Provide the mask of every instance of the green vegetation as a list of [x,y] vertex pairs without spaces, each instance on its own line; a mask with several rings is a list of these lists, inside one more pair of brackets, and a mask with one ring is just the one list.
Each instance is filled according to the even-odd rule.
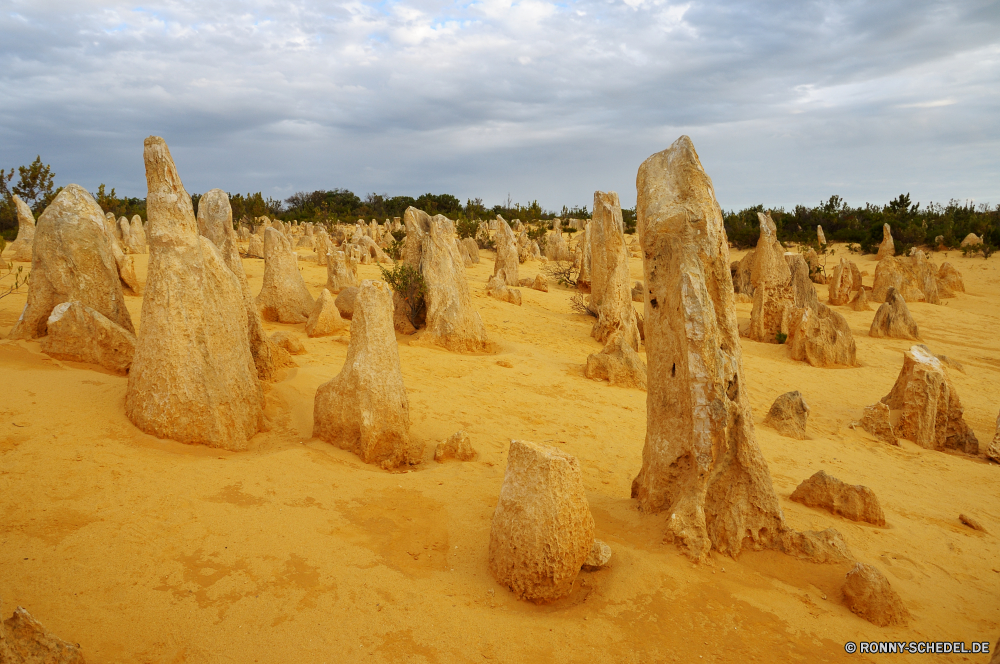
[[49,165],[43,164],[39,155],[30,165],[17,167],[18,183],[10,186],[15,174],[15,169],[0,169],[0,236],[12,241],[17,235],[17,215],[12,195],[18,195],[31,209],[36,219],[62,188],[53,189],[54,176]]
[[776,333],[775,338],[778,344],[783,344],[786,342],[787,338],[787,334],[783,333],[779,331],[779,332]]
[[407,317],[414,328],[419,328],[425,314],[425,300],[426,286],[422,275],[418,270],[407,264],[396,262],[391,270],[379,265],[384,281],[402,298],[407,310]]

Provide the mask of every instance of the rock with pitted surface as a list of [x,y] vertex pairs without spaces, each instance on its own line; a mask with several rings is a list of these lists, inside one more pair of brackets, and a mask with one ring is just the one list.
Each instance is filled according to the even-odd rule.
[[300,355],[306,353],[306,349],[302,342],[292,333],[287,330],[280,330],[271,335],[270,340],[277,347],[285,350],[291,355]]
[[15,205],[18,223],[18,232],[16,238],[3,252],[5,260],[21,262],[32,262],[32,248],[35,232],[35,220],[30,207],[15,194],[11,196]]
[[545,255],[548,260],[553,261],[573,261],[573,256],[562,232],[561,225],[561,219],[557,218],[553,222],[553,228],[552,232],[548,234],[545,245]]
[[383,281],[364,280],[358,288],[351,328],[351,334],[344,366],[338,375],[318,388],[314,403],[314,436],[356,454],[364,461],[387,469],[418,462],[422,455],[422,446],[412,445],[409,434],[409,404],[401,373],[399,356],[393,325],[392,291]]
[[246,312],[248,340],[251,353],[260,380],[272,380],[276,366],[273,346],[268,340],[262,325],[259,311],[250,289],[244,268],[241,260],[236,236],[232,223],[232,211],[228,194],[220,189],[212,189],[200,197],[197,218],[199,234],[212,242],[219,251],[226,265],[239,282],[242,301]]
[[996,421],[995,434],[991,443],[986,452],[987,457],[992,460],[1000,463],[1000,415],[999,413]]
[[548,283],[547,279],[544,274],[538,273],[532,282],[530,286],[532,289],[543,292],[548,292]]
[[858,366],[856,358],[856,345],[847,320],[839,313],[823,304],[819,304],[817,309],[799,308],[793,309],[789,315],[787,344],[791,359],[805,361],[814,367]]
[[875,271],[872,293],[872,298],[877,302],[884,302],[889,288],[895,288],[907,302],[925,301],[932,304],[939,304],[939,298],[935,267],[926,260],[925,253],[918,251],[911,257],[888,257],[880,261]]
[[882,442],[893,445],[898,445],[898,440],[893,430],[890,417],[890,410],[887,404],[880,401],[865,407],[861,421],[855,424]]
[[86,664],[79,645],[64,641],[48,631],[22,607],[18,606],[9,620],[0,622],[0,664]]
[[359,287],[353,286],[344,289],[338,294],[335,300],[335,304],[342,317],[348,320],[353,319],[354,308]]
[[250,236],[247,252],[248,257],[257,258],[264,258],[264,247],[260,235],[254,234]]
[[479,247],[474,238],[467,237],[462,239],[460,242],[467,248],[467,251],[472,263],[477,264],[480,262]]
[[145,231],[143,227],[141,218],[137,215],[133,215],[130,224],[130,238],[132,253],[139,254],[148,254],[148,243]]
[[860,485],[849,485],[836,478],[829,475],[824,471],[820,470],[800,484],[791,495],[789,499],[807,506],[821,508],[854,521],[866,522],[879,526],[885,526],[884,513],[875,494],[870,488]]
[[731,265],[731,274],[735,293],[747,295],[752,298],[754,291],[754,287],[752,279],[752,272],[754,264],[755,249],[751,249],[740,261],[736,262]]
[[306,321],[314,306],[314,301],[306,286],[298,267],[296,255],[288,238],[277,230],[270,228],[265,231],[264,247],[265,263],[262,288],[256,299],[257,304],[265,320],[286,323],[298,323]]
[[555,600],[569,593],[581,568],[588,559],[593,546],[595,525],[586,496],[581,469],[577,459],[557,449],[526,441],[511,440],[506,471],[492,522],[489,549],[489,570],[497,582],[511,590],[517,598],[540,602]]
[[919,330],[903,298],[894,288],[889,288],[885,302],[878,307],[871,325],[869,335],[876,338],[891,338],[920,340]]
[[104,225],[104,215],[99,205],[82,187],[72,184],[64,188],[40,216],[33,241],[32,266],[26,306],[9,336],[13,339],[32,339],[42,337],[47,333],[47,321],[55,306],[61,303],[76,301],[95,310],[130,333],[136,331],[125,305],[124,297],[112,246]]
[[843,594],[848,608],[854,613],[880,627],[891,626],[905,626],[911,617],[897,593],[893,590],[885,576],[875,567],[859,562],[847,573],[843,590]]
[[959,292],[965,293],[964,282],[960,272],[952,266],[949,262],[944,262],[938,270],[936,278],[939,296],[948,298],[953,297]]
[[54,308],[47,321],[47,335],[41,339],[41,351],[55,358],[96,364],[123,376],[131,366],[136,344],[135,335],[93,309],[78,302],[63,302]]
[[877,260],[881,261],[884,257],[891,257],[895,255],[894,244],[889,224],[883,224],[883,239],[879,247],[877,254]]
[[894,427],[895,436],[913,441],[924,448],[937,450],[954,449],[973,455],[978,453],[978,441],[973,431],[964,420],[964,412],[957,391],[947,375],[941,361],[928,351],[926,346],[914,345],[904,353],[903,367],[891,392],[880,400],[892,411],[898,412],[898,418]]
[[620,331],[615,331],[608,339],[602,352],[588,356],[585,371],[585,376],[592,379],[608,380],[611,385],[635,388],[643,390],[647,390],[647,368],[636,351],[625,339],[624,334]]
[[[669,512],[667,539],[677,541],[692,559],[703,559],[711,549],[734,556],[744,549],[781,548],[783,536],[788,533],[765,460],[756,441],[739,340],[728,248],[721,210],[715,198],[712,182],[705,172],[689,138],[683,135],[668,149],[649,157],[640,167],[637,178],[637,233],[642,245],[644,281],[647,290],[644,323],[648,368],[647,428],[641,469],[630,491],[644,512]],[[728,450],[719,456],[712,450]]]
[[791,391],[777,397],[765,418],[764,423],[770,426],[783,435],[798,439],[807,439],[806,428],[809,408],[799,391]]
[[458,431],[447,439],[445,442],[438,444],[435,450],[434,459],[441,463],[448,459],[455,459],[461,461],[472,461],[476,459],[478,455],[471,445],[470,437],[463,431]]
[[263,394],[250,348],[247,316],[240,284],[213,241],[200,236],[191,200],[179,177],[164,139],[152,136],[144,140],[144,156],[148,188],[147,207],[150,223],[150,255],[146,294],[142,306],[140,330],[125,397],[125,414],[139,429],[154,436],[237,451],[246,449],[248,440],[259,431],[263,421]]

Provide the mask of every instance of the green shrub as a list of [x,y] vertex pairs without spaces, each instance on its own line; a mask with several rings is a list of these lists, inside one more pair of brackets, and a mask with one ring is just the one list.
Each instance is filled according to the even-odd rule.
[[781,332],[777,332],[775,336],[776,340],[778,344],[783,344],[786,342],[787,338],[787,334]]
[[407,310],[407,317],[415,329],[419,328],[423,322],[425,311],[425,300],[426,286],[422,275],[418,270],[407,264],[395,262],[391,270],[379,265],[380,270],[385,281],[402,299]]

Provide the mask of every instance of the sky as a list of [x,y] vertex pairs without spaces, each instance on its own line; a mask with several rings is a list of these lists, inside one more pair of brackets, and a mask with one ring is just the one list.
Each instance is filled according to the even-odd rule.
[[146,196],[141,143],[148,134],[165,137],[189,193],[219,188],[283,199],[298,191],[338,188],[395,195],[450,192],[461,199],[481,197],[487,205],[537,200],[546,209],[592,204],[594,190],[618,191],[623,207],[634,206],[638,165],[685,133],[692,138],[723,207],[814,205],[836,193],[853,205],[887,202],[904,191],[923,204],[957,199],[1000,204],[1000,2],[855,1],[479,0],[320,1],[104,2],[93,0],[0,0],[0,168],[27,164],[37,155],[52,166],[58,186],[74,182],[94,192],[101,182],[127,196]]

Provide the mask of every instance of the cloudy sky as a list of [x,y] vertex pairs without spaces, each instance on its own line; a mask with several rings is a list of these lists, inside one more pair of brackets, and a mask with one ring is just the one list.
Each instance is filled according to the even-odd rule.
[[0,0],[0,168],[29,162],[37,153],[53,166],[59,184],[75,182],[95,191],[101,181],[128,195],[145,196],[141,140],[152,133],[167,139],[189,192],[217,187],[284,198],[296,191],[342,187],[356,191],[416,195],[427,191],[483,198],[486,204],[537,199],[545,208],[591,203],[594,189],[618,191],[624,207],[635,204],[635,174],[641,161],[683,134],[691,135],[723,206],[814,204],[837,193],[853,204],[886,201],[904,191],[923,203],[958,198],[1000,204],[1000,2],[829,1],[505,0],[182,1]]

